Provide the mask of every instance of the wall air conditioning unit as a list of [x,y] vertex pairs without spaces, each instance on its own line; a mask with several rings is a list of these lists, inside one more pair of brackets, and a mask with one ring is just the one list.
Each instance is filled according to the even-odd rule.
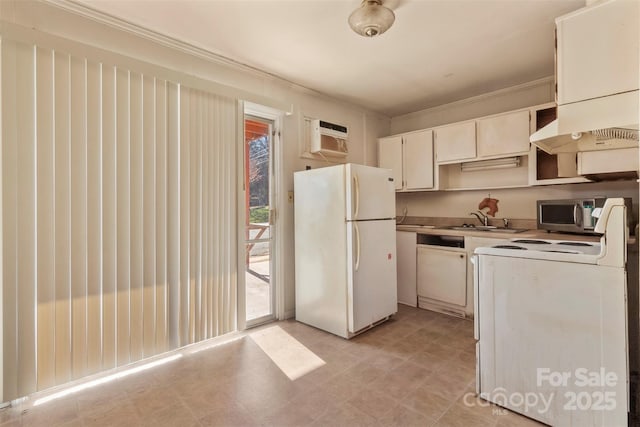
[[346,157],[348,153],[348,131],[347,127],[315,119],[310,120],[310,153],[336,157]]

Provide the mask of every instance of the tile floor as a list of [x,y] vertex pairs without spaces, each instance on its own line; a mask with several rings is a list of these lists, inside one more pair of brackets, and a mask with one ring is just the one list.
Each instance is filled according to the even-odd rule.
[[324,360],[325,365],[294,381],[289,380],[248,336],[229,343],[188,355],[164,365],[34,408],[11,408],[0,411],[0,427],[29,426],[181,426],[343,426],[536,426],[540,424],[520,416],[497,408],[464,405],[464,394],[474,391],[474,342],[471,322],[401,305],[395,318],[349,341],[291,320],[275,323]]

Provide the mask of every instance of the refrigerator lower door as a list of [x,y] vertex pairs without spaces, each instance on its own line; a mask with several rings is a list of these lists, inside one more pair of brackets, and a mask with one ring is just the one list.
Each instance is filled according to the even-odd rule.
[[363,220],[395,218],[395,186],[392,175],[390,170],[354,164],[346,164],[346,211],[345,215],[347,220]]
[[395,220],[381,220],[377,221],[361,221],[347,222],[347,253],[349,258],[348,267],[348,328],[350,333],[354,333],[375,323],[397,312],[396,242],[395,229]]

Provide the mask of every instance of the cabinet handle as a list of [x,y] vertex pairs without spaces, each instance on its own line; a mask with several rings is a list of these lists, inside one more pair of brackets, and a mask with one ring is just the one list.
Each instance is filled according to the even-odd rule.
[[460,258],[464,258],[464,255],[460,254],[459,256]]

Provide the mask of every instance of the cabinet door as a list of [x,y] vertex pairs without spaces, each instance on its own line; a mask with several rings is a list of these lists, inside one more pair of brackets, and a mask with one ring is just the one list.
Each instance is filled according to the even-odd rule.
[[623,149],[617,149],[594,151],[579,152],[577,155],[578,167],[578,174],[583,175],[606,173],[626,172],[633,171],[638,171],[639,167],[638,156],[638,148],[625,148]]
[[529,133],[530,135],[529,110],[515,112],[489,118],[483,119],[477,121],[477,153],[479,157],[506,155],[525,152],[529,151]]
[[396,190],[402,190],[403,186],[402,150],[402,137],[397,136],[379,139],[379,167],[392,170]]
[[639,66],[639,1],[609,1],[599,3],[559,19],[557,23],[557,65],[558,101],[560,105],[624,92],[637,89],[639,84],[638,70]]
[[441,162],[470,159],[476,157],[476,135],[475,122],[466,122],[453,125],[442,127],[435,130],[436,151],[436,161]]
[[398,295],[397,293],[398,302],[409,306],[416,307],[417,303],[416,270],[416,242],[417,236],[416,232],[397,231],[396,236],[397,256],[396,254],[397,266],[397,277]]
[[404,169],[405,187],[407,190],[416,189],[426,189],[433,188],[434,183],[433,141],[433,130],[427,130],[419,132],[408,134],[404,136]]
[[417,288],[419,296],[464,307],[467,299],[466,279],[467,273],[467,257],[466,252],[453,250],[439,249],[418,245],[417,252]]

